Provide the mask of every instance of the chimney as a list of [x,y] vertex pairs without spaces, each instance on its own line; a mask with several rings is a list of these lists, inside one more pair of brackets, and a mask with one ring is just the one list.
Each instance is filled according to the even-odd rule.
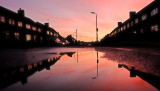
[[49,23],[45,23],[45,26],[49,27]]
[[20,8],[18,11],[18,15],[22,17],[26,16],[25,15],[25,11]]
[[118,26],[119,28],[122,24],[122,22],[118,22]]
[[130,18],[134,18],[136,16],[136,12],[135,11],[131,11],[130,14]]

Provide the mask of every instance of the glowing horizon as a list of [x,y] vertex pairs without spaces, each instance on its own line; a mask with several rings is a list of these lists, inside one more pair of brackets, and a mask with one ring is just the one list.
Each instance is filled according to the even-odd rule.
[[89,12],[96,12],[98,16],[98,18],[99,40],[103,38],[106,34],[109,34],[116,26],[117,28],[117,22],[121,21],[123,22],[127,19],[129,18],[129,12],[131,11],[135,11],[137,12],[143,8],[154,0],[137,0],[131,1],[127,0],[123,0],[123,4],[121,0],[112,1],[108,0],[68,0],[70,1],[62,0],[12,0],[1,0],[0,5],[8,9],[12,10],[16,12],[19,8],[21,8],[25,10],[25,16],[30,18],[35,21],[37,21],[43,23],[49,22],[51,27],[55,29],[58,32],[64,37],[68,36],[69,35],[73,35],[76,30],[77,28],[78,32],[78,40],[85,41],[95,41],[96,39],[96,25],[95,27],[96,22],[95,15],[94,15]]

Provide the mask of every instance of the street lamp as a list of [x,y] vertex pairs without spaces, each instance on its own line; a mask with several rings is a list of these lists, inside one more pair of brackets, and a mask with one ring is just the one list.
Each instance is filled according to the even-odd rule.
[[97,21],[97,13],[93,12],[90,13],[95,14],[96,14],[96,40],[98,43],[98,34]]

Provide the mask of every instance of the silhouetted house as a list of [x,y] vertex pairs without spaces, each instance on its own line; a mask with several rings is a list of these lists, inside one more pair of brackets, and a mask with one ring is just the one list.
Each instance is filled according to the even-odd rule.
[[77,40],[76,39],[71,36],[73,35],[68,35],[66,38],[66,39],[69,43],[71,45],[76,45],[77,44]]
[[55,40],[59,35],[60,34],[53,29],[54,28],[49,27],[49,23],[42,24],[38,22],[35,22],[29,18],[25,17],[25,11],[20,8],[18,11],[18,13],[16,13],[1,6],[0,7],[0,38],[1,46],[25,46],[27,45],[32,46],[49,45],[54,45],[55,41]]
[[123,22],[118,22],[118,26],[109,34],[102,39],[101,42],[102,44],[117,43],[130,43],[128,42],[137,43],[143,43],[148,42],[146,43],[153,42],[155,43],[158,42],[160,43],[160,0],[154,0],[154,1],[138,12],[132,11],[130,13],[130,18]]

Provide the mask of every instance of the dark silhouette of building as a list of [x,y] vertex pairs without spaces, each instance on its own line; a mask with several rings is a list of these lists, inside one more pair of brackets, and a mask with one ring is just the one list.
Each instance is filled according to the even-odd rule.
[[160,45],[160,0],[155,0],[148,5],[138,12],[132,11],[130,13],[130,18],[123,22],[118,22],[118,25],[111,33],[107,35],[101,40],[101,44],[104,45],[110,44],[114,45],[121,44],[132,44],[149,45]]
[[76,39],[71,36],[73,35],[68,35],[66,38],[66,39],[70,44],[71,45],[77,45],[77,40]]
[[42,24],[38,22],[35,22],[29,18],[28,19],[25,15],[25,11],[20,8],[17,13],[7,9],[1,6],[0,7],[0,38],[1,46],[18,46],[16,47],[23,46],[41,46],[54,45],[56,44],[55,39],[59,37],[60,36],[58,32],[53,29],[54,28],[49,27],[49,23]]

